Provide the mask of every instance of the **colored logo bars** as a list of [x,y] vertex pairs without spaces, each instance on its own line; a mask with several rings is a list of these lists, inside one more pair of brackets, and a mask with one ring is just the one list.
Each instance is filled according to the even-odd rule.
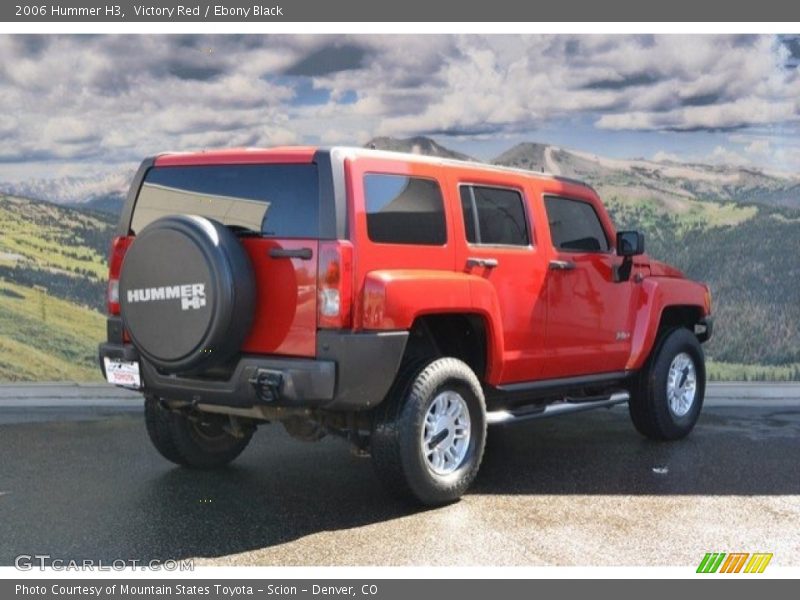
[[773,556],[773,553],[706,553],[696,570],[697,573],[763,573]]

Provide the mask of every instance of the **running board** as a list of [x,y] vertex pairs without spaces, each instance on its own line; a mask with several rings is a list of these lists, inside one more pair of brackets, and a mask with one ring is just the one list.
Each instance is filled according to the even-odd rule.
[[488,412],[486,416],[488,425],[513,423],[527,420],[544,418],[564,414],[581,412],[597,408],[609,408],[615,405],[627,402],[630,397],[628,392],[624,391],[613,394],[605,399],[587,402],[562,402],[551,404],[545,406],[523,407],[511,410],[500,410]]

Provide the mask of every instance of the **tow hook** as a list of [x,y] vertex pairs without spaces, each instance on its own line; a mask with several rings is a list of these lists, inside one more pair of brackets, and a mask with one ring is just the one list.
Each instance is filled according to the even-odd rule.
[[258,369],[253,377],[249,379],[249,383],[254,386],[259,399],[263,402],[267,403],[271,403],[275,401],[279,398],[279,394],[283,379],[282,372],[265,369]]

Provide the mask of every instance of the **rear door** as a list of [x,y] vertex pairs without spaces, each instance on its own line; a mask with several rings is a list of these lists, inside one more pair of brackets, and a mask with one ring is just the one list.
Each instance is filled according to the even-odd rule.
[[592,198],[560,193],[543,196],[548,220],[552,251],[547,277],[547,327],[546,336],[547,354],[543,363],[542,378],[557,378],[624,370],[631,346],[632,311],[630,307],[633,282],[615,282],[614,266],[621,262],[612,250],[613,231],[606,217],[604,224]]
[[216,220],[236,231],[252,262],[257,286],[257,304],[251,331],[242,348],[244,352],[312,357],[316,352],[317,306],[317,259],[320,233],[329,214],[320,205],[320,184],[317,165],[310,163],[286,164],[183,164],[159,166],[158,162],[147,174],[140,189],[129,228],[134,235],[152,221],[166,215],[193,214]]
[[529,183],[523,178],[498,178],[484,172],[456,174],[454,182],[459,195],[461,224],[457,263],[463,271],[485,279],[494,287],[501,311],[504,345],[504,364],[500,379],[504,383],[518,382],[537,378],[543,349],[546,306],[541,294],[546,274],[537,244],[531,206],[528,200],[530,194]]

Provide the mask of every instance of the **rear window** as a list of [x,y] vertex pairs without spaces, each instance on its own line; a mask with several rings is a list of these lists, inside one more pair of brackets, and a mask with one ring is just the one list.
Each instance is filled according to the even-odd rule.
[[178,214],[195,214],[219,221],[223,224],[260,232],[264,235],[291,238],[319,238],[319,184],[316,164],[297,165],[230,165],[155,167],[148,172],[140,190],[132,218],[131,229],[136,233],[153,221],[164,216]]
[[432,245],[445,245],[447,236],[442,193],[438,184],[435,180],[387,174],[367,174],[364,179],[365,197],[368,236],[371,241],[381,243]]

